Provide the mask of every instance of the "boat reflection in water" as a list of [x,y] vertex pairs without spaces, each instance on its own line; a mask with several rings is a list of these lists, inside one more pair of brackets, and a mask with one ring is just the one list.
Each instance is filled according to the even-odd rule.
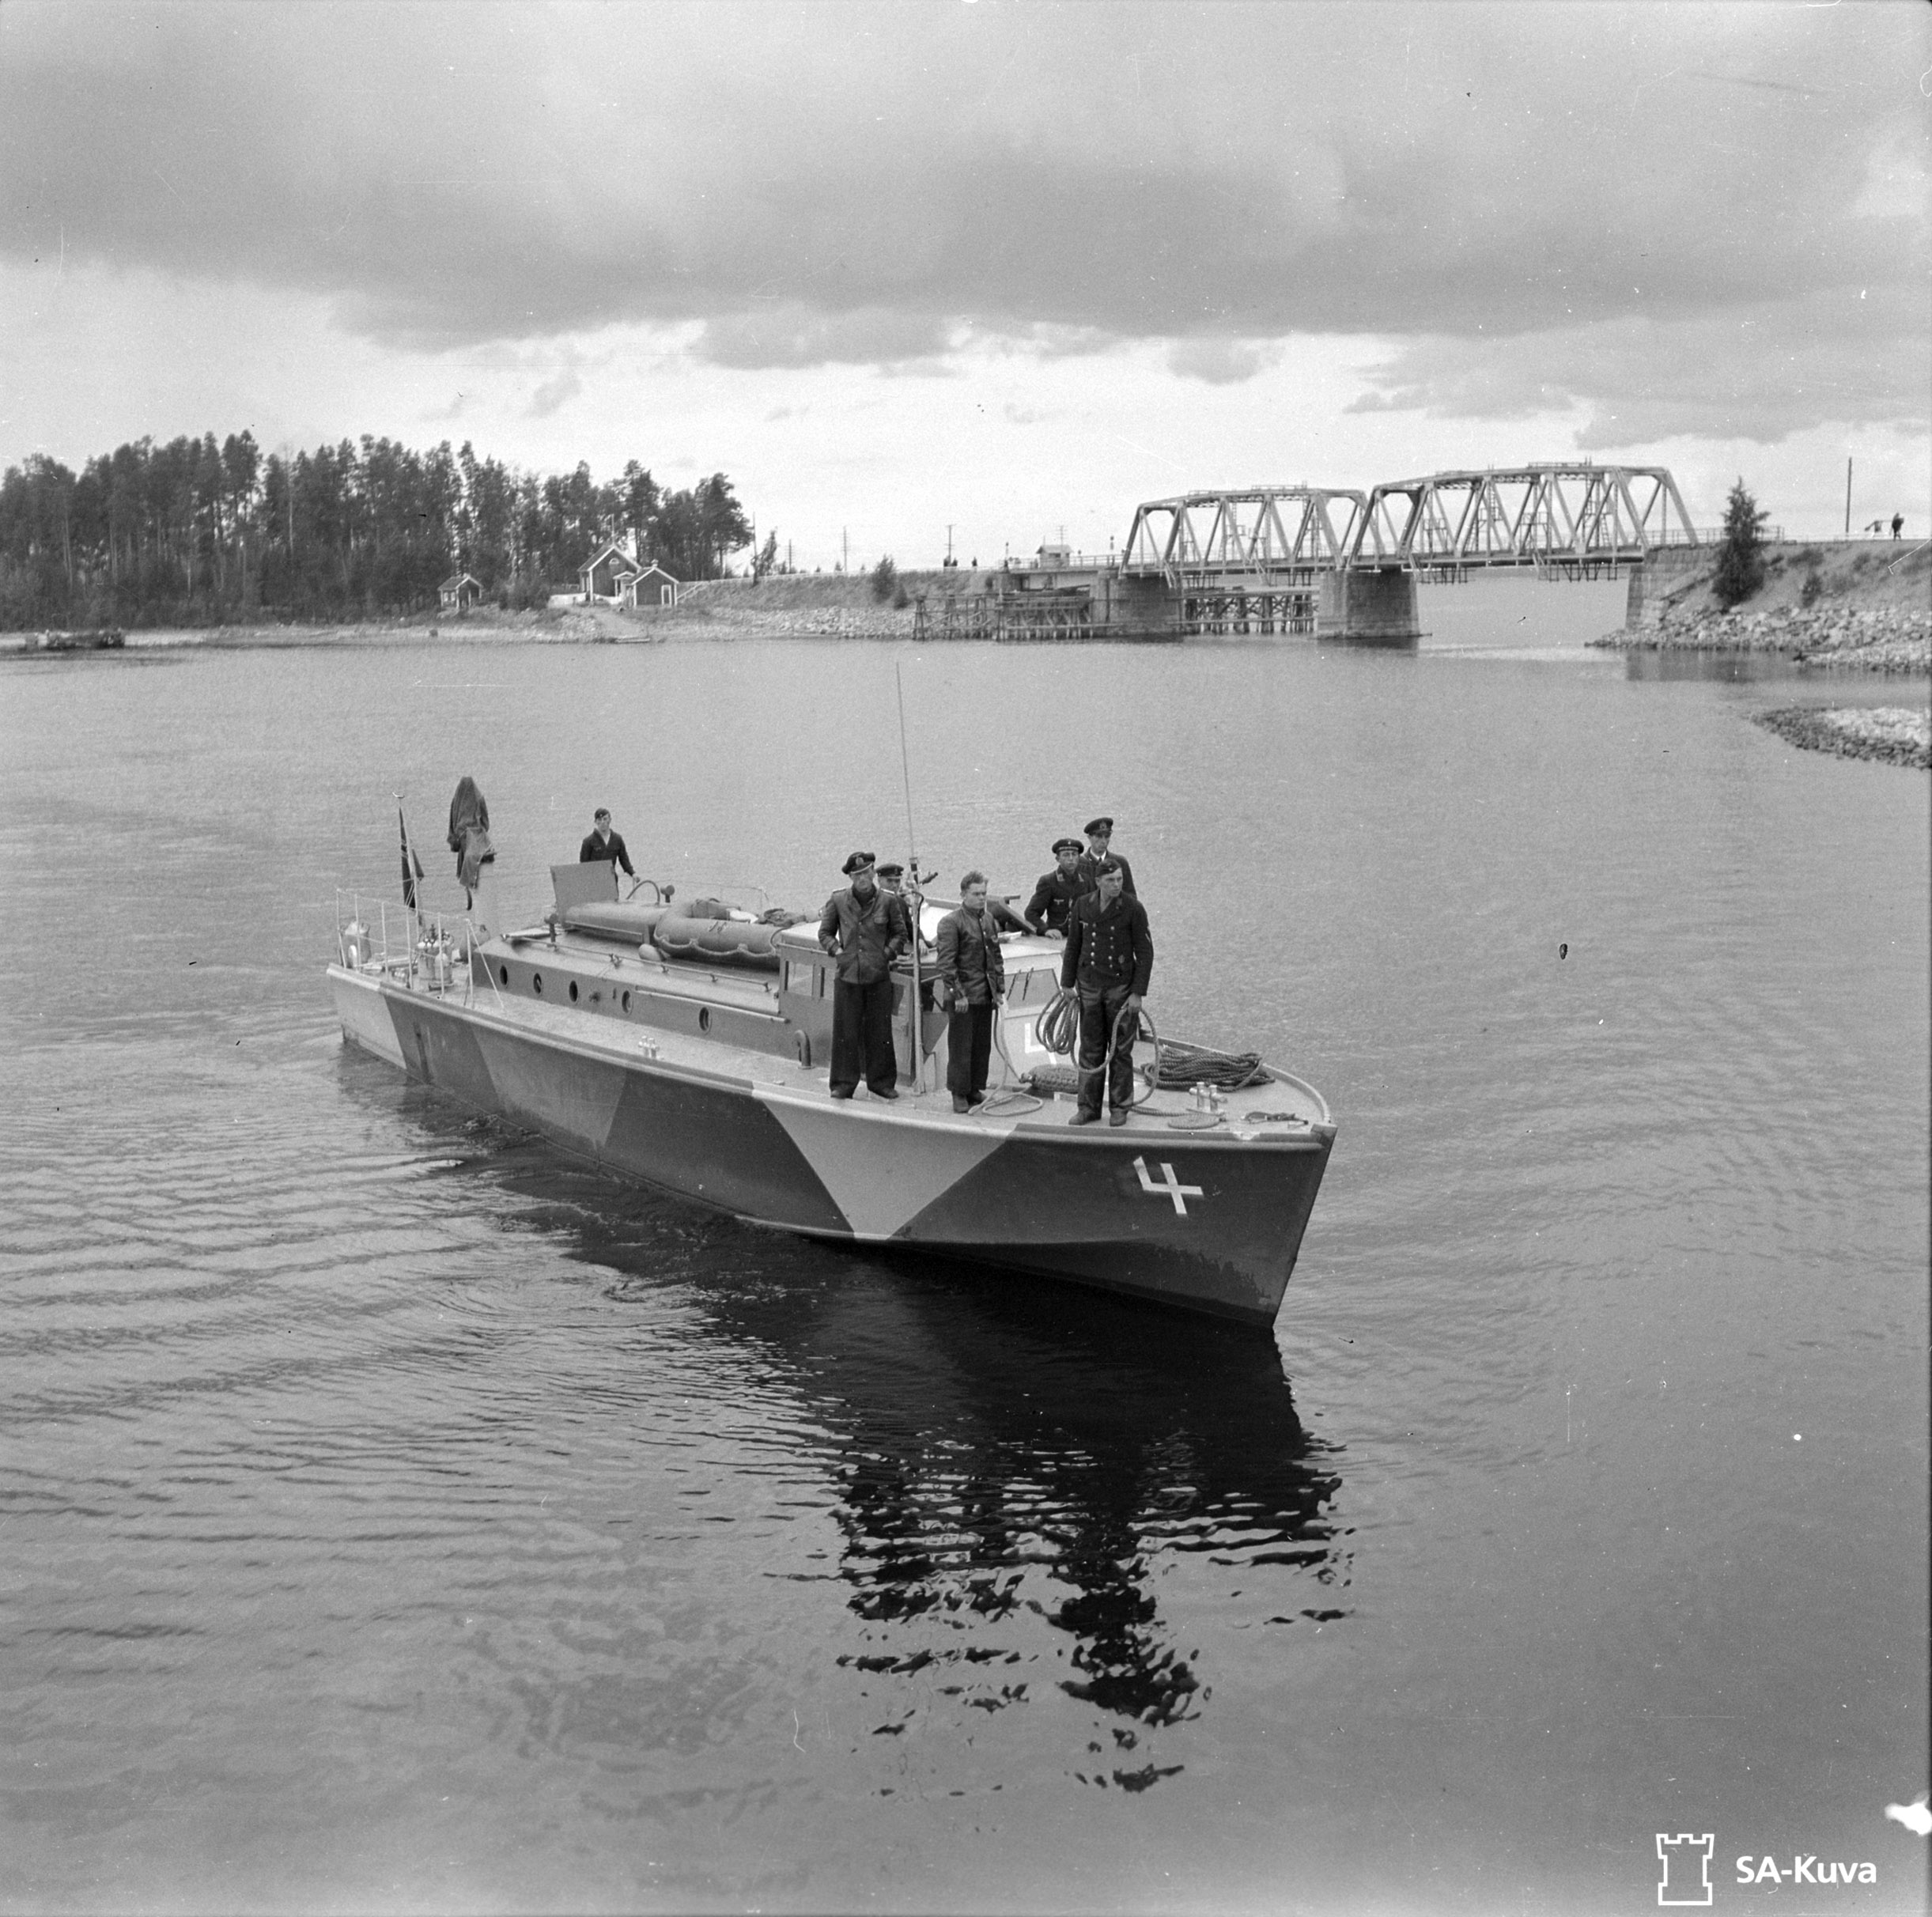
[[849,1586],[847,1631],[788,1630],[787,1661],[808,1663],[823,1654],[865,1686],[871,1735],[970,1741],[989,1718],[1059,1694],[1086,1706],[1069,1724],[1063,1703],[1022,1731],[1029,1755],[1087,1784],[1140,1790],[1183,1768],[1160,1734],[1211,1715],[1215,1670],[1288,1659],[1321,1624],[1344,1616],[1349,1556],[1331,1518],[1340,1454],[1303,1427],[1274,1346],[1223,1324],[1056,1287],[1018,1287],[975,1266],[895,1253],[803,1243],[645,1193],[624,1193],[502,1127],[413,1091],[399,1095],[440,1151],[461,1140],[459,1177],[486,1175],[520,1198],[521,1226],[606,1274],[608,1299],[677,1307],[678,1378],[636,1377],[639,1394],[689,1397],[692,1366],[747,1382],[707,1414],[716,1430],[743,1423],[747,1399],[782,1416],[789,1473],[810,1480],[841,1538],[837,1568],[780,1541],[766,1575],[821,1585],[833,1574]]

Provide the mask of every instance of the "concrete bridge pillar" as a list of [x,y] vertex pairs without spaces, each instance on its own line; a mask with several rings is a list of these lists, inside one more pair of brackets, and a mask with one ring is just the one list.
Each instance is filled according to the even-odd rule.
[[1343,570],[1325,573],[1321,577],[1316,624],[1316,637],[1371,644],[1412,644],[1420,637],[1414,574],[1392,567],[1372,572]]
[[1670,604],[1698,584],[1715,569],[1715,552],[1710,546],[1662,548],[1651,553],[1643,561],[1631,568],[1628,576],[1625,629],[1634,631],[1657,626]]

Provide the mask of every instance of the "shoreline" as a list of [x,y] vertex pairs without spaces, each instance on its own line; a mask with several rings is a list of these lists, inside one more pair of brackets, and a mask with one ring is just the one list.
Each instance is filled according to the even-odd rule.
[[1752,715],[1753,720],[1796,747],[1840,756],[1932,770],[1932,710],[1907,707],[1828,708],[1802,706],[1783,708]]

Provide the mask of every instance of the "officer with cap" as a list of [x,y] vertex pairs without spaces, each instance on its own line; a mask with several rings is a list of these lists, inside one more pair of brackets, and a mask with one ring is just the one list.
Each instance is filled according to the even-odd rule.
[[1082,869],[1083,847],[1080,840],[1068,836],[1055,841],[1052,848],[1057,860],[1056,868],[1042,875],[1023,913],[1027,928],[1037,936],[1064,935],[1073,906],[1095,887],[1091,877]]
[[1080,856],[1079,866],[1091,881],[1097,878],[1102,864],[1110,858],[1119,868],[1122,875],[1122,890],[1129,899],[1137,895],[1131,867],[1124,857],[1110,851],[1113,819],[1102,815],[1089,821],[1083,829],[1088,839],[1088,850]]
[[819,936],[822,948],[836,957],[830,1088],[834,1098],[849,1099],[863,1076],[874,1097],[897,1099],[897,1068],[891,1034],[892,963],[910,944],[911,929],[904,902],[875,883],[875,861],[871,852],[853,852],[841,868],[852,883],[831,896],[822,916]]
[[619,865],[627,877],[636,879],[622,836],[612,830],[610,809],[599,807],[594,814],[593,831],[583,840],[580,850],[580,862],[611,861]]
[[[1109,859],[1099,865],[1096,891],[1076,902],[1070,921],[1061,977],[1061,988],[1077,992],[1079,1016],[1078,1109],[1070,1123],[1077,1126],[1098,1121],[1104,1072],[1110,1125],[1125,1125],[1132,1098],[1132,1053],[1154,955],[1145,909],[1136,899],[1124,893],[1124,875],[1117,862]],[[1110,1071],[1106,1066],[1110,1042],[1114,1046]]]

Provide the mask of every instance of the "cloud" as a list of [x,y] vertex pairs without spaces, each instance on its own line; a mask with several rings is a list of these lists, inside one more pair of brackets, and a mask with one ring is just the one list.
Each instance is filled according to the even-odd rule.
[[1283,350],[1279,342],[1208,337],[1177,342],[1169,352],[1168,365],[1174,373],[1212,384],[1241,384],[1280,361]]
[[582,380],[576,369],[569,366],[539,385],[533,392],[529,410],[530,416],[537,419],[550,417],[583,391]]
[[[1734,406],[1775,430],[1784,365],[1746,330],[1784,309],[1828,314],[1849,293],[1919,300],[1928,247],[1919,74],[1932,55],[1928,9],[1113,7],[1105,36],[1085,9],[1038,8],[139,9],[0,8],[0,255],[77,259],[323,296],[352,333],[409,350],[557,338],[630,322],[685,328],[698,359],[733,371],[861,363],[918,370],[971,338],[1050,356],[1163,340],[1175,374],[1215,384],[1251,378],[1294,335],[1357,335],[1397,342],[1364,406],[1535,410],[1560,393],[1596,407],[1619,397],[1597,368],[1621,367],[1653,394],[1598,420],[1716,418]],[[1863,409],[1862,362],[1826,335],[1797,349],[1805,380],[1788,412],[1802,422],[1832,393]]]
[[1433,335],[1405,342],[1391,357],[1367,371],[1371,389],[1347,409],[1349,412],[1412,411],[1442,419],[1508,419],[1585,409],[1575,443],[1581,451],[1614,450],[1684,435],[1773,443],[1828,421],[1919,429],[1932,412],[1925,384],[1926,343],[1920,303],[1893,288],[1878,293],[1845,289],[1697,318],[1654,321],[1635,316],[1496,340]]

